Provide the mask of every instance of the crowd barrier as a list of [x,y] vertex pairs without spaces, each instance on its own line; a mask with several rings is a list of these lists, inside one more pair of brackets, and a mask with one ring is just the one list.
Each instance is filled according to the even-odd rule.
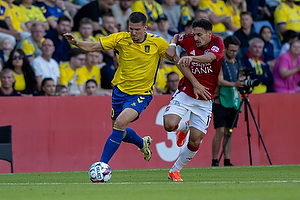
[[[1,106],[0,111],[1,115],[0,126],[12,125],[12,138],[14,169],[15,173],[34,172],[69,171],[87,170],[92,163],[99,160],[104,144],[112,129],[110,117],[111,107],[111,97],[10,97],[8,98],[0,98]],[[290,164],[300,164],[300,149],[299,145],[300,137],[299,131],[300,109],[300,94],[264,94],[260,95],[252,94],[248,96],[273,165]],[[164,109],[168,104],[171,96],[167,95],[155,96],[151,103],[136,122],[131,123],[129,127],[133,128],[141,136],[149,135],[154,139],[152,145],[153,156],[149,162],[144,162],[142,153],[134,145],[123,143],[109,163],[112,169],[145,168],[170,168],[179,155],[180,149],[176,145],[174,132],[166,132],[162,125],[162,117]],[[247,134],[243,108],[239,116],[238,127],[232,132],[233,142],[231,161],[235,165],[249,165],[249,151]],[[211,144],[215,132],[212,122],[197,154],[186,167],[211,166]],[[269,165],[268,160],[251,117],[249,116],[252,159],[253,165]],[[10,164],[0,159],[0,173],[10,173]],[[183,120],[187,119],[186,115]]]

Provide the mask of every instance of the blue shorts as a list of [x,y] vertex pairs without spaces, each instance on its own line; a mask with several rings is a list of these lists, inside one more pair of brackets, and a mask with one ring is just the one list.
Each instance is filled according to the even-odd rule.
[[138,118],[141,113],[149,104],[153,97],[152,95],[130,95],[125,93],[121,91],[118,87],[114,86],[112,96],[112,105],[111,118],[112,120],[116,120],[116,119],[122,111],[126,108],[131,108],[137,111],[138,112],[138,116],[134,121]]

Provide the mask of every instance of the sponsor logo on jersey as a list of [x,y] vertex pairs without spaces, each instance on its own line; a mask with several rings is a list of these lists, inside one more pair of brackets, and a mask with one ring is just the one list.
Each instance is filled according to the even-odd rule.
[[211,49],[213,52],[219,52],[219,48],[216,46],[212,46]]
[[150,46],[149,45],[145,45],[145,52],[148,53],[150,52]]
[[195,50],[193,50],[189,53],[194,56],[195,56]]
[[185,35],[181,34],[180,33],[178,40],[178,41],[182,41],[183,40],[183,36]]
[[213,72],[212,67],[210,63],[205,63],[191,62],[191,70],[193,74],[206,74],[211,73]]
[[207,54],[210,50],[211,49],[206,49],[205,51],[204,49],[204,54]]

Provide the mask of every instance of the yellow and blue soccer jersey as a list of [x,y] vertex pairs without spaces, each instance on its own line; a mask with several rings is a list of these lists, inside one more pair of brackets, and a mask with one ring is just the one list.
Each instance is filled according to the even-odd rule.
[[156,22],[159,15],[163,14],[163,10],[160,4],[155,1],[152,1],[152,4],[148,4],[147,0],[137,0],[139,1],[135,1],[132,6],[132,12],[141,12],[147,16],[148,20],[148,22],[147,22],[149,26]]
[[[83,41],[83,39],[80,33],[81,32],[76,32],[74,33],[73,34],[73,35],[76,39],[78,41]],[[98,42],[94,36],[90,35],[89,37],[89,41],[94,43]],[[74,48],[75,46],[71,44],[70,43],[71,48]]]
[[236,13],[235,14],[233,9],[232,6],[228,6],[227,9],[231,17],[233,23],[236,27],[241,28],[240,17],[240,11],[238,8]]
[[2,0],[0,3],[0,20],[5,20],[6,18],[10,18],[9,9],[9,8],[8,4],[4,1]]
[[21,8],[15,5],[13,3],[10,8],[10,16],[12,24],[15,30],[22,32],[23,31],[21,27],[21,23],[24,22],[24,18],[22,10],[20,9]]
[[121,32],[119,33],[112,34],[109,36],[100,38],[100,43],[104,50],[110,49],[114,49],[119,56],[119,65],[114,77],[112,84],[117,86],[121,91],[130,95],[147,94],[152,94],[154,87],[155,80],[161,57],[165,57],[165,53],[169,45],[167,41],[161,37],[148,33],[146,33],[144,41],[140,43],[134,43],[129,32]]
[[24,74],[21,74],[19,75],[14,72],[15,81],[14,88],[16,91],[21,91],[25,90],[26,86]]
[[[60,84],[65,85],[67,86],[70,80],[74,78],[75,72],[76,71],[72,69],[69,62],[66,62],[64,63],[59,66],[60,74]],[[77,74],[76,80],[78,79],[78,75]]]
[[84,66],[80,68],[77,69],[78,80],[77,83],[79,85],[84,85],[87,80],[91,79],[95,80],[98,85],[102,84],[101,83],[101,76],[100,67],[96,65],[92,67],[91,70],[88,70],[86,66]]
[[40,2],[38,5],[43,13],[46,19],[53,18],[56,22],[58,18],[63,15],[63,10],[55,4],[54,5],[50,5],[48,2],[44,1],[45,2]]
[[[27,57],[34,57],[34,58],[42,54],[41,50],[38,48],[36,44],[33,44],[32,40],[28,39],[26,39],[22,42],[21,47],[21,48],[24,52]],[[46,39],[44,38],[42,38],[41,41],[41,43]]]
[[[274,18],[275,22],[277,25],[286,24],[286,29],[288,30],[292,30],[298,32],[300,32],[300,6],[294,4],[293,8],[289,7],[286,3],[282,3],[282,4],[276,7],[274,14]],[[282,37],[279,31],[280,38],[281,37],[282,39]]]
[[[181,21],[182,25],[186,26],[184,25],[186,25],[188,21],[193,20],[193,19],[195,16],[195,12],[191,6],[187,5],[183,6],[181,8]],[[199,4],[199,8],[200,10],[200,6]]]
[[24,22],[27,23],[31,21],[36,21],[45,22],[47,21],[45,17],[39,7],[34,6],[32,5],[28,8],[27,8],[22,4],[19,5],[19,6],[21,9],[23,13],[24,18]]
[[[211,12],[213,12],[218,16],[225,15],[229,16],[229,12],[226,5],[223,0],[218,0],[214,3],[213,1],[209,0],[201,0],[200,2],[200,6],[210,15]],[[223,23],[219,23],[217,24],[213,24],[213,30],[211,31],[218,33],[226,31],[226,28],[224,24]]]
[[167,75],[171,72],[175,72],[179,75],[179,79],[181,79],[183,76],[181,72],[176,65],[172,65],[166,64],[162,66],[164,67],[158,69],[157,79],[157,83],[156,87],[160,89],[161,90],[166,92]]

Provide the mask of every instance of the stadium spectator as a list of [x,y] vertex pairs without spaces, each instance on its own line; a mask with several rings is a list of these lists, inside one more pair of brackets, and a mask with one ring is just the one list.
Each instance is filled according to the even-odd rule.
[[45,30],[48,31],[49,29],[49,24],[47,20],[43,14],[39,7],[32,5],[33,1],[34,0],[21,0],[21,4],[19,6],[21,9],[23,13],[24,19],[24,21],[28,29],[31,30],[31,26],[36,22],[38,21],[42,23],[43,23]]
[[253,25],[252,27],[253,23],[252,17],[250,12],[242,12],[241,15],[241,28],[234,33],[234,35],[238,38],[241,43],[239,50],[239,53],[237,57],[238,60],[242,58],[246,53],[248,50],[249,46],[249,42],[252,38],[256,37],[260,37],[259,34],[256,33],[254,28]]
[[271,18],[271,14],[268,8],[265,0],[246,0],[247,6],[247,11],[251,13],[252,14],[252,18],[256,21],[265,20],[267,20]]
[[74,25],[72,30],[74,31],[78,31],[79,29],[79,22],[82,18],[86,17],[92,19],[93,23],[93,30],[96,31],[101,29],[102,23],[102,15],[108,12],[111,12],[112,5],[116,2],[113,0],[94,0],[96,1],[92,1],[81,8],[76,14],[74,18]]
[[274,66],[276,61],[274,54],[274,47],[271,41],[272,33],[272,31],[270,27],[268,26],[263,26],[260,31],[260,35],[262,39],[264,42],[263,52],[262,57],[265,63],[266,62],[269,66],[271,71],[273,71]]
[[245,0],[227,0],[226,3],[227,7],[232,19],[233,24],[238,28],[241,28],[240,15],[242,12],[246,12],[247,10],[247,5]]
[[189,21],[193,21],[194,20],[196,9],[197,11],[200,7],[200,3],[199,5],[200,0],[187,0],[185,6],[184,4],[181,8],[181,24],[182,26],[186,26]]
[[262,93],[271,92],[273,91],[272,87],[273,87],[274,80],[273,79],[273,75],[267,63],[264,62],[261,56],[262,56],[264,43],[262,39],[258,38],[254,38],[249,41],[249,50],[244,56],[242,59],[242,65],[246,68],[253,69],[252,73],[250,74],[250,78],[252,79],[256,79],[260,81],[259,85],[254,87],[253,89],[253,93]]
[[197,20],[204,19],[209,20],[209,16],[207,12],[205,10],[199,9],[197,10],[196,11],[195,16],[195,20]]
[[296,1],[294,0],[287,0],[284,2],[276,8],[274,14],[274,19],[276,24],[279,31],[279,35],[281,39],[283,38],[282,35],[283,35],[285,31],[290,30],[296,31],[299,35],[300,29],[300,6],[299,6],[294,3]]
[[52,58],[53,53],[55,48],[53,43],[51,39],[45,39],[42,44],[41,51],[42,49],[42,55],[37,57],[33,59],[31,63],[32,67],[34,70],[36,78],[37,84],[37,89],[40,93],[41,89],[41,84],[43,79],[51,77],[54,81],[54,85],[60,84],[59,78],[60,76],[59,66],[57,62]]
[[148,20],[147,22],[148,26],[148,30],[154,32],[152,31],[156,31],[158,28],[157,23],[157,19],[159,15],[163,14],[163,10],[160,4],[154,0],[137,0],[136,2],[135,0],[132,6],[132,11],[135,12],[141,12],[147,16]]
[[11,52],[14,48],[14,47],[10,39],[9,38],[5,38],[1,41],[0,50],[1,48],[0,53],[0,58],[2,61],[3,66],[8,59]]
[[68,59],[68,53],[71,47],[67,40],[64,38],[63,34],[64,34],[70,31],[71,27],[71,20],[66,16],[63,15],[58,19],[57,24],[57,28],[49,31],[48,32],[45,37],[50,39],[53,41],[55,48],[55,50],[53,54],[53,57],[58,63],[67,61]]
[[175,4],[175,0],[163,0],[163,3],[161,4],[163,11],[163,12],[167,17],[169,21],[170,25],[169,29],[169,33],[172,35],[179,33],[179,27],[181,16],[181,8],[180,6]]
[[213,33],[217,35],[223,39],[227,36],[238,30],[238,26],[237,28],[233,23],[231,19],[230,13],[227,8],[226,4],[221,0],[206,0],[204,1],[200,1],[200,4],[203,9],[209,14],[209,20],[212,22],[213,26]]
[[16,45],[16,41],[20,41],[21,39],[21,34],[13,27],[11,19],[11,15],[8,4],[4,1],[0,1],[0,8],[1,6],[0,15],[0,38],[4,39],[5,38],[9,38],[14,46]]
[[[91,19],[85,17],[80,20],[79,27],[79,31],[74,32],[73,34],[75,38],[79,41],[86,41],[97,42],[96,38],[93,35],[93,23]],[[70,44],[72,48],[76,46]]]
[[[234,125],[233,123],[237,114],[240,103],[238,88],[243,86],[243,78],[241,77],[239,72],[241,67],[240,63],[235,59],[237,55],[239,49],[240,41],[236,37],[232,35],[225,38],[224,43],[225,48],[224,51],[224,58],[222,64],[222,69],[220,72],[218,79],[218,85],[216,89],[214,95],[213,110],[213,122],[215,130],[215,135],[213,139],[212,146],[212,166],[219,166],[218,157],[220,145],[222,149],[225,142],[229,133],[230,127],[237,127],[238,117],[236,120]],[[224,166],[232,166],[230,159],[231,150],[232,144],[232,136],[228,140],[228,141],[224,150]],[[220,142],[223,140],[223,143]]]
[[274,77],[274,86],[273,88],[275,92],[286,93],[292,93],[299,92],[299,88],[298,86],[300,79],[300,41],[298,40],[292,42],[289,51],[279,56],[274,67],[273,75]]
[[174,72],[171,72],[167,74],[166,91],[166,92],[162,94],[171,94],[173,95],[176,91],[178,89],[179,77],[178,73]]
[[282,44],[283,44],[280,51],[280,55],[286,53],[290,48],[290,44],[294,41],[298,40],[298,33],[292,30],[287,30],[283,35],[283,39]]
[[55,84],[54,80],[51,78],[44,78],[41,84],[41,94],[39,95],[44,96],[55,96],[56,85]]
[[133,0],[123,0],[116,3],[112,6],[112,13],[118,25],[118,29],[121,31],[127,31],[127,23],[129,15],[132,13],[132,9],[131,7],[133,3]]
[[45,29],[42,23],[40,22],[35,22],[31,27],[31,36],[21,41],[17,46],[17,48],[19,48],[23,50],[27,57],[30,62],[36,57],[41,55],[42,54],[41,47],[42,41],[44,41],[45,31]]
[[82,94],[81,93],[78,84],[78,74],[77,70],[85,65],[86,56],[86,52],[80,49],[76,48],[72,48],[69,52],[68,59],[70,61],[61,64],[59,67],[60,71],[60,84],[63,85],[68,86],[69,91],[70,95],[74,95],[74,96]]
[[36,3],[37,5],[42,11],[50,26],[50,29],[56,29],[58,24],[57,20],[63,15],[67,16],[70,19],[71,23],[71,27],[73,24],[73,20],[70,13],[69,12],[66,8],[65,1],[59,0],[44,0]]
[[85,89],[87,96],[97,96],[97,87],[98,89],[96,81],[93,79],[89,79],[85,84]]
[[70,94],[69,94],[67,86],[63,85],[56,85],[56,89],[55,92],[56,96],[70,96]]
[[164,14],[160,15],[159,15],[157,19],[158,30],[154,32],[153,33],[165,39],[167,42],[171,40],[172,36],[172,35],[169,34],[168,31],[170,24],[166,15]]
[[20,92],[18,92],[13,89],[13,85],[15,81],[14,74],[13,70],[6,68],[7,69],[3,69],[0,73],[0,79],[1,83],[0,92],[0,97],[15,96],[22,96]]
[[36,92],[36,83],[35,74],[30,64],[28,59],[25,54],[21,49],[14,49],[11,53],[9,58],[7,62],[5,64],[4,68],[8,68],[13,70],[14,72],[15,82],[14,87],[13,85],[15,91],[19,91],[23,96],[27,95],[28,96],[32,96],[37,93]]

